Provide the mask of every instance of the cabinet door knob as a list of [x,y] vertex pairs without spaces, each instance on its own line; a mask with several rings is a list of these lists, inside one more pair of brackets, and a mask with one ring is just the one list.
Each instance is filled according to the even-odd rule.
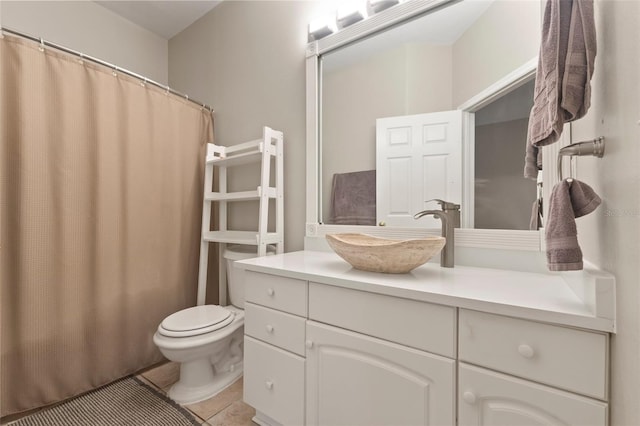
[[275,292],[273,288],[268,288],[267,290],[267,294],[270,296],[274,296]]
[[269,333],[273,333],[274,329],[275,328],[271,325],[267,325],[266,327],[266,331]]
[[476,403],[476,397],[474,393],[470,391],[465,391],[463,394],[463,400],[467,403],[472,405]]
[[305,343],[305,346],[310,349],[312,348],[314,344],[313,345],[313,341],[309,340],[308,339]]
[[272,381],[266,381],[265,383],[265,387],[270,390],[274,388],[273,387],[274,385]]
[[526,344],[522,344],[518,346],[518,351],[520,355],[526,358],[532,358],[535,354],[535,353],[534,349],[530,346]]

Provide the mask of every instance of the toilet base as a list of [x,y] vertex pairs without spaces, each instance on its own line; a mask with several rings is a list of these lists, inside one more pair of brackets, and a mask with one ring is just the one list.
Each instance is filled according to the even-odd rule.
[[186,405],[196,403],[212,397],[222,391],[241,377],[243,373],[242,362],[237,363],[231,371],[223,372],[214,375],[212,367],[208,359],[202,359],[191,362],[181,363],[180,380],[170,388],[167,395],[177,403]]

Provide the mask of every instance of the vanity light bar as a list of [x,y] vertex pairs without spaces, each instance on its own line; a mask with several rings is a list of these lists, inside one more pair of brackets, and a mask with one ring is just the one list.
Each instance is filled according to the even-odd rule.
[[401,3],[406,0],[362,0],[358,1],[352,1],[340,6],[334,14],[322,17],[314,20],[309,23],[308,30],[309,42],[320,39],[336,32],[339,30],[365,19],[370,15],[377,13],[397,4]]
[[368,0],[369,6],[371,10],[375,13],[377,13],[399,3],[399,0]]
[[336,19],[338,27],[341,29],[353,24],[366,18],[367,17],[366,4],[363,2],[352,2],[339,7],[336,13]]
[[309,41],[317,40],[321,38],[325,37],[337,31],[336,22],[334,16],[325,16],[314,20],[310,22],[308,30],[309,34]]

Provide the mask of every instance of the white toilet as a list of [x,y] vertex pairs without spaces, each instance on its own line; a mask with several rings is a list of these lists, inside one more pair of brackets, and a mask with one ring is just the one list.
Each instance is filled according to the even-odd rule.
[[206,305],[191,307],[172,314],[163,320],[153,337],[153,341],[167,359],[180,363],[180,380],[172,386],[168,393],[169,397],[181,404],[188,404],[207,399],[221,391],[243,374],[244,293],[243,272],[233,267],[233,261],[256,257],[256,247],[248,246],[229,246],[223,255],[227,261],[227,271],[230,306]]

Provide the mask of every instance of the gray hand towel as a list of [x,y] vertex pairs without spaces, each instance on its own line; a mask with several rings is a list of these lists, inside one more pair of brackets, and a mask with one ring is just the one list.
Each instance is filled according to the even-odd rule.
[[593,0],[573,0],[565,70],[562,82],[562,99],[561,106],[564,112],[564,117],[567,122],[579,119],[585,115],[590,105],[590,96],[591,92],[590,81],[593,74],[596,51],[596,39]]
[[335,174],[334,173],[331,198],[329,223],[347,225],[376,225],[376,170]]
[[578,244],[576,223],[575,218],[583,216],[593,211],[601,202],[600,197],[586,184],[577,180],[564,180],[554,187],[551,194],[548,219],[545,231],[548,268],[551,271],[560,271],[581,270],[583,267],[582,252]]
[[565,70],[571,19],[571,11],[574,0],[549,0],[546,4],[543,20],[542,32],[534,92],[534,102],[529,119],[528,134],[528,142],[539,147],[556,142],[561,133],[564,122],[564,115],[561,111],[562,83]]
[[524,177],[527,178],[536,180],[538,175],[539,170],[542,170],[542,149],[532,144],[528,140],[526,141],[525,158]]
[[578,119],[585,115],[590,105],[590,81],[593,74],[596,51],[596,37],[593,10],[593,0],[548,0],[545,7],[539,56],[534,93],[534,103],[529,118],[527,144],[525,154],[524,177],[535,179],[538,171],[542,166],[538,148],[556,142],[562,133],[564,123]]
[[532,208],[529,227],[530,230],[539,230],[542,226],[542,201],[537,199],[533,203]]

